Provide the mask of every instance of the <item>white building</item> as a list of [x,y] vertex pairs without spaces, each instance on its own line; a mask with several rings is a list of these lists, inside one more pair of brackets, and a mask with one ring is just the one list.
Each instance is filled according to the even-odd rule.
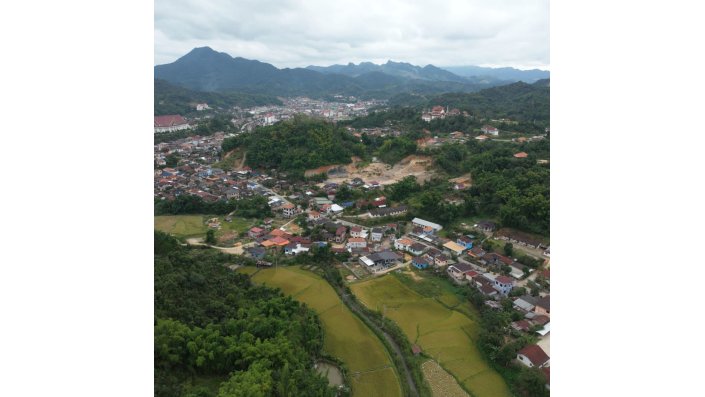
[[197,111],[201,111],[210,109],[210,108],[207,103],[200,103],[196,104],[196,109]]
[[422,227],[424,230],[424,232],[427,232],[434,233],[439,231],[444,228],[441,225],[431,222],[419,218],[415,218],[412,220],[412,224],[417,227]]
[[347,246],[349,248],[363,248],[367,247],[367,243],[365,239],[363,238],[356,237],[352,237],[348,239]]
[[498,129],[494,127],[489,125],[486,125],[481,128],[481,131],[485,134],[496,136],[499,134],[499,130]]

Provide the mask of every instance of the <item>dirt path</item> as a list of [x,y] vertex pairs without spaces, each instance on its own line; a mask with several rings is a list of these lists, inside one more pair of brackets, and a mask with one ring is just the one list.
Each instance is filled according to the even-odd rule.
[[204,238],[187,238],[187,243],[191,245],[202,246],[207,246],[211,248],[217,249],[228,254],[241,255],[244,253],[244,249],[254,245],[254,243],[250,243],[233,247],[221,247],[209,245],[202,242]]

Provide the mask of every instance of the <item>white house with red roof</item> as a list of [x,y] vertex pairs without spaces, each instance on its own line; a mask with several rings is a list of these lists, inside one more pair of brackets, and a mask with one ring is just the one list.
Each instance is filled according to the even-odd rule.
[[546,353],[539,345],[533,344],[534,345],[529,345],[523,348],[517,352],[517,360],[521,363],[528,367],[536,367],[541,368],[550,366],[550,357]]
[[186,120],[182,116],[178,115],[166,115],[162,116],[154,116],[154,132],[157,133],[170,132],[188,129],[191,127]]
[[482,133],[491,135],[496,136],[499,134],[499,130],[496,128],[492,126],[488,125],[484,125],[481,129]]

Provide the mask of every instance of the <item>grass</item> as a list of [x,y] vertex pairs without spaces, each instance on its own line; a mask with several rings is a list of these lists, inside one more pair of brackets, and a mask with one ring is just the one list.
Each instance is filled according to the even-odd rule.
[[331,286],[319,276],[297,267],[281,267],[261,270],[253,278],[254,282],[280,288],[285,293],[306,304],[318,313],[324,330],[324,351],[341,359],[348,369],[353,396],[401,396],[402,392],[397,375],[393,369],[391,359],[382,344],[371,330],[343,304]]
[[[216,217],[215,215],[161,215],[154,217],[154,225],[155,229],[172,234],[177,238],[204,237],[208,229],[206,224],[206,220]],[[224,220],[225,216],[217,216],[221,224],[221,229],[216,231],[216,238],[230,232],[237,232],[240,236],[247,231],[253,224],[255,220],[233,217],[232,222],[227,222]]]
[[[435,299],[440,296],[442,300],[451,302],[447,295],[455,288],[451,285],[444,285],[443,280],[425,276],[422,281],[415,281],[409,278],[403,282],[393,274],[356,283],[350,287],[353,292],[368,308],[382,311],[384,315],[397,323],[410,341],[419,345],[426,354],[434,358],[468,390],[477,397],[511,396],[509,388],[500,376],[483,359],[473,339],[478,331],[478,325],[468,316],[456,310],[451,309]],[[406,285],[407,282],[421,284],[418,289],[429,295],[422,295]]]

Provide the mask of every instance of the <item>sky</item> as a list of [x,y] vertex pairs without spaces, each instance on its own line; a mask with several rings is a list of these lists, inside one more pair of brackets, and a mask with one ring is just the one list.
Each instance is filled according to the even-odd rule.
[[507,66],[523,69],[549,69],[549,0],[447,0],[443,1],[379,0],[155,0],[154,41],[154,64],[171,63],[194,48],[208,46],[219,52],[270,63],[277,67],[304,67],[310,65],[324,66],[368,61],[379,64],[390,60],[418,65],[454,66],[471,65],[498,67]]

